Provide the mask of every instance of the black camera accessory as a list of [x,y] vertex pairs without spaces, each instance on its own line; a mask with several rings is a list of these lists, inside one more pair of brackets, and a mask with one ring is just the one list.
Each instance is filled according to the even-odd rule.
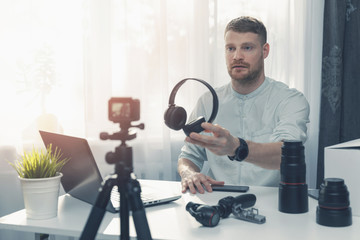
[[120,123],[127,122],[136,121],[140,119],[140,101],[137,99],[133,99],[129,97],[112,97],[108,102],[108,116],[109,120],[114,122],[115,123]]
[[226,218],[232,213],[238,218],[244,220],[256,223],[265,223],[265,217],[258,214],[258,210],[253,208],[249,210],[245,209],[251,207],[255,204],[256,200],[256,196],[253,194],[244,194],[236,197],[229,196],[219,200],[218,205],[212,206],[190,202],[186,206],[186,210],[200,223],[204,226],[211,227],[216,226],[219,222],[221,218]]
[[186,78],[177,83],[173,89],[170,95],[169,100],[169,108],[165,111],[164,116],[165,124],[170,128],[174,130],[178,130],[182,129],[188,137],[191,132],[201,133],[204,129],[201,126],[201,122],[205,122],[205,118],[202,116],[186,124],[187,114],[184,108],[175,105],[174,101],[177,92],[182,85],[188,80],[194,80],[199,82],[205,85],[210,91],[212,95],[213,99],[213,107],[211,115],[208,121],[210,123],[212,123],[216,116],[218,111],[218,98],[216,93],[214,89],[205,81],[200,79],[192,78]]
[[304,147],[301,141],[284,141],[282,148],[281,164],[280,167],[281,180],[279,184],[279,197],[278,208],[280,212],[289,213],[303,213],[308,212],[308,187],[306,183],[306,166],[304,152]]
[[242,161],[247,158],[247,157],[249,153],[249,149],[247,144],[245,140],[241,138],[238,138],[240,142],[240,146],[235,150],[235,155],[233,156],[228,156],[229,159],[233,161],[234,160],[241,162]]
[[204,226],[210,227],[214,227],[215,226],[219,223],[220,219],[220,215],[217,209],[217,208],[207,205],[198,204],[191,202],[189,202],[186,206],[186,210],[200,223]]
[[319,206],[317,207],[316,216],[316,222],[321,225],[333,227],[343,227],[352,225],[352,211],[350,205],[349,192],[345,184],[343,179],[339,178],[326,178],[320,186],[319,197],[318,202]]
[[139,114],[140,104],[139,100],[133,100],[130,98],[111,98],[109,101],[109,120],[120,124],[120,131],[112,134],[104,133],[99,134],[102,140],[120,140],[121,144],[115,148],[115,152],[108,152],[105,157],[107,162],[115,165],[115,173],[108,176],[104,179],[93,207],[92,208],[82,233],[79,240],[84,240],[95,239],[98,230],[105,214],[106,208],[110,200],[110,197],[113,187],[117,186],[120,197],[119,201],[120,205],[120,239],[129,239],[130,227],[129,223],[130,211],[132,212],[132,218],[138,239],[151,240],[152,238],[143,203],[141,199],[141,188],[140,184],[133,173],[133,155],[132,148],[126,144],[126,140],[133,140],[137,134],[133,132],[130,134],[129,128],[136,127],[144,130],[144,124],[135,125],[131,125],[131,121],[139,120],[140,116]]

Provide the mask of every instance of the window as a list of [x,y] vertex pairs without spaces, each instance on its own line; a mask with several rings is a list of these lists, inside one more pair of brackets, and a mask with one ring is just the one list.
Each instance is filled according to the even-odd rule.
[[[163,115],[167,105],[170,91],[177,82],[186,77],[195,77],[206,80],[215,87],[227,83],[229,79],[225,65],[223,36],[225,26],[229,20],[242,15],[251,15],[263,21],[267,28],[270,54],[265,63],[266,75],[283,82],[304,92],[311,104],[316,106],[315,92],[309,90],[317,76],[314,62],[322,53],[311,47],[314,42],[321,45],[322,31],[314,32],[322,27],[323,2],[279,0],[275,1],[259,0],[248,1],[242,0],[155,0],[69,1],[22,0],[0,2],[0,90],[2,112],[0,144],[15,145],[19,148],[41,142],[37,133],[38,128],[98,140],[100,131],[110,132],[119,131],[119,127],[108,120],[107,105],[110,97],[131,97],[140,100],[141,116],[139,123],[145,123],[145,130],[137,130],[137,139],[128,142],[134,149],[135,168],[144,168],[139,172],[143,177],[174,179],[177,157],[184,137],[183,133],[170,130],[163,124]],[[208,89],[196,82],[187,82],[176,95],[176,104],[184,107],[190,113],[200,94]],[[317,143],[316,134],[313,141]]]

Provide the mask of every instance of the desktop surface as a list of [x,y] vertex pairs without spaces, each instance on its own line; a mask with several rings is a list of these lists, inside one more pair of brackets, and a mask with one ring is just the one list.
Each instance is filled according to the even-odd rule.
[[[151,207],[145,209],[151,233],[153,239],[233,239],[237,238],[246,239],[287,239],[302,239],[348,239],[359,239],[360,233],[360,217],[353,217],[353,226],[337,228],[322,226],[316,223],[316,213],[317,201],[309,197],[309,212],[301,214],[286,214],[278,211],[278,189],[270,187],[260,187],[250,186],[248,193],[255,194],[257,199],[254,207],[258,209],[260,214],[266,216],[266,224],[257,224],[237,219],[231,214],[229,218],[221,219],[216,227],[211,228],[202,226],[185,209],[186,204],[190,201],[201,204],[216,205],[221,198],[228,196],[237,196],[241,193],[219,192],[199,194],[184,193],[181,199],[167,204]],[[59,198],[59,209],[57,218],[45,220],[36,220],[26,219],[25,209],[0,218],[0,228],[22,231],[79,237],[84,227],[92,206],[68,195],[64,195]],[[102,221],[96,239],[119,239],[120,229],[120,219],[118,214],[107,212]],[[144,180],[139,181],[163,188],[169,188],[181,190],[180,182]],[[130,215],[130,236],[135,239],[136,233],[132,218]]]

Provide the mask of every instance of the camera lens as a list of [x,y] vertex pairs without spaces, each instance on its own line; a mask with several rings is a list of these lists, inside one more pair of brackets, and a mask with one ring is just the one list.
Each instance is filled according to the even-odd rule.
[[304,151],[304,147],[301,141],[284,141],[282,148],[282,152],[280,169],[281,179],[279,186],[279,211],[286,213],[303,213],[308,211],[308,201],[307,192],[308,188],[306,182],[306,167]]
[[349,193],[346,185],[343,179],[339,178],[326,178],[320,186],[319,197],[317,211],[317,217],[316,219],[318,224],[326,226],[340,227],[344,226],[348,226],[352,224],[352,215],[349,198]]
[[281,167],[280,169],[281,173],[281,181],[285,184],[302,184],[306,182],[306,168],[304,152],[304,147],[301,142],[284,142],[284,145],[282,146]]

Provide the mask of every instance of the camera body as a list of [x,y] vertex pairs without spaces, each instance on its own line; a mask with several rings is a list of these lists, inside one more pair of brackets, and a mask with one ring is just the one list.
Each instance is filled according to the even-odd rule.
[[108,116],[109,120],[114,122],[115,123],[127,122],[136,121],[140,119],[140,101],[137,99],[133,99],[129,97],[112,97],[108,102]]

